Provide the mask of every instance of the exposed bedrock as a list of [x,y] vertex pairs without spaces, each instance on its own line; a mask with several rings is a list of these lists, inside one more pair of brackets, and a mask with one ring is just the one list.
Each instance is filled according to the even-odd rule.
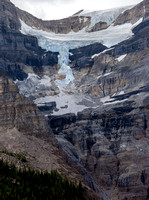
[[56,33],[65,34],[70,32],[71,31],[77,32],[90,24],[91,19],[90,17],[76,16],[71,16],[71,17],[59,20],[57,20],[45,21],[37,18],[26,12],[19,9],[17,9],[17,11],[19,18],[23,20],[26,24],[32,27],[33,26],[37,28],[42,29],[42,30]]
[[69,55],[70,61],[71,61],[70,66],[76,70],[82,71],[83,73],[83,69],[85,69],[89,71],[92,67],[94,63],[93,59],[91,57],[95,54],[97,54],[105,50],[106,48],[107,50],[107,47],[99,43],[96,43],[82,47],[70,50],[70,57]]
[[137,22],[139,20],[141,19],[139,18],[144,18],[142,17],[147,18],[149,15],[148,16],[149,12],[149,4],[148,0],[145,0],[143,1],[139,4],[138,4],[134,7],[125,11],[124,13],[120,14],[116,20],[115,19],[114,25],[118,25],[126,23],[130,23],[131,22],[133,24]]
[[95,111],[89,112],[85,111],[76,115],[66,115],[59,117],[49,117],[49,122],[54,132],[61,144],[64,150],[77,162],[82,163],[85,168],[91,172],[98,184],[104,187],[108,192],[111,200],[122,199],[145,199],[148,197],[149,175],[149,167],[148,165],[149,159],[148,155],[149,151],[148,145],[149,139],[149,99],[147,96],[140,107],[135,107],[133,102],[130,101],[120,105],[105,108],[104,112],[100,111]]
[[50,73],[54,73],[57,69],[58,59],[58,53],[54,53],[49,51],[47,52],[39,47],[37,38],[30,36],[21,34],[19,30],[21,26],[17,10],[15,6],[9,1],[5,0],[0,1],[0,70],[5,71],[11,78],[15,80],[16,79],[22,80],[27,77],[27,73],[32,72],[39,74],[42,74],[44,71],[44,66],[48,66],[45,68],[49,69]]
[[[71,180],[79,180],[85,183],[88,187],[86,197],[88,199],[97,199],[102,200],[103,193],[90,174],[79,164],[77,164],[69,158],[66,154],[60,147],[57,141],[54,136],[52,131],[47,122],[45,118],[34,103],[26,99],[26,98],[19,94],[17,87],[10,78],[9,78],[2,72],[0,72],[0,142],[1,158],[3,157],[7,161],[13,161],[19,168],[22,164],[13,158],[9,158],[12,156],[3,155],[7,152],[22,153],[26,155],[27,159],[27,163],[31,168],[50,171],[53,170],[58,170],[64,177],[67,176]],[[99,194],[95,194],[93,190],[97,192]]]
[[142,50],[148,47],[149,47],[149,19],[145,19],[145,20],[133,29],[134,35],[133,37],[128,40],[127,40],[123,42],[118,45],[114,46],[114,49],[113,49],[107,53],[114,55],[121,55],[127,53],[136,52],[134,51]]
[[[0,116],[1,114],[0,121],[0,126],[7,129],[11,129],[16,128],[20,131],[25,133],[29,135],[33,135],[41,137],[43,136],[48,137],[50,132],[50,130],[47,125],[44,119],[42,114],[41,114],[36,106],[33,102],[29,101],[24,97],[20,95],[17,87],[13,82],[13,81],[6,76],[3,72],[0,72]],[[51,133],[52,135],[52,130]]]

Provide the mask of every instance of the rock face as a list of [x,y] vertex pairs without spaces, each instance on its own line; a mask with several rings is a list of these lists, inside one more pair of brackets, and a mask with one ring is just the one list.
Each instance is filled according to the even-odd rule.
[[[80,164],[80,166],[71,161],[68,157],[59,146],[53,134],[44,117],[40,112],[36,106],[36,105],[29,101],[24,97],[18,93],[18,89],[11,79],[6,76],[2,71],[0,74],[0,148],[2,151],[0,151],[0,156],[6,160],[10,161],[17,163],[18,167],[22,166],[22,163],[9,155],[9,153],[4,152],[11,152],[15,154],[17,152],[25,154],[27,157],[27,161],[30,166],[36,169],[47,170],[49,171],[54,170],[58,170],[62,175],[67,177],[72,180],[81,180],[91,188],[96,190],[96,186],[91,177],[85,170]],[[86,197],[88,199],[103,199],[96,195],[90,188]],[[88,194],[90,190],[91,194]],[[3,151],[5,149],[8,151]]]
[[41,29],[45,31],[53,32],[57,34],[59,33],[61,34],[65,34],[70,32],[71,31],[77,32],[90,24],[90,17],[76,16],[74,16],[67,18],[59,20],[44,21],[35,17],[28,13],[19,9],[17,9],[17,13],[18,13],[20,19],[21,19],[28,25],[32,27],[33,26],[37,28]]
[[53,118],[50,122],[53,129],[58,139],[64,136],[64,142],[61,144],[67,153],[69,145],[72,151],[70,155],[76,160],[81,159],[81,163],[94,175],[95,180],[107,190],[107,194],[109,194],[109,199],[113,200],[118,199],[144,199],[148,198],[148,188],[149,184],[148,179],[149,173],[149,169],[147,164],[149,160],[148,155],[149,150],[148,148],[149,136],[148,138],[149,131],[148,126],[149,112],[148,98],[145,98],[141,107],[136,107],[130,102],[115,107],[108,110],[109,108],[102,113],[99,111],[78,113],[78,116],[72,119],[72,115],[68,120],[68,116],[61,116],[61,118]]
[[84,69],[82,68],[85,68],[89,70],[90,70],[93,65],[93,59],[91,59],[91,56],[95,54],[97,54],[105,50],[107,47],[99,43],[95,43],[91,45],[89,45],[75,49],[70,50],[70,56],[69,56],[71,63],[72,68],[75,68],[75,70],[80,70],[80,71]]
[[43,118],[43,116],[38,110],[36,106],[31,102],[30,102],[20,95],[16,85],[14,84],[12,80],[8,78],[5,74],[1,72],[0,77],[0,108],[1,106],[0,113],[0,126],[7,129],[11,129],[15,128],[22,132],[25,132],[26,134],[38,136],[43,137],[48,137],[50,133],[50,128],[48,131],[48,127]]
[[[0,80],[0,147],[5,148],[10,151],[17,152],[15,151],[24,152],[28,157],[28,161],[31,166],[44,170],[56,169],[69,178],[75,180],[77,179],[82,181],[97,193],[87,199],[122,200],[142,200],[149,199],[149,128],[149,69],[148,65],[149,61],[149,7],[148,0],[145,0],[133,8],[128,10],[123,13],[115,20],[114,25],[120,25],[129,22],[133,24],[140,20],[140,25],[135,24],[132,30],[134,34],[131,38],[109,48],[101,44],[97,43],[75,49],[69,51],[70,66],[73,71],[75,79],[72,85],[70,84],[64,87],[55,84],[56,81],[60,81],[65,79],[65,75],[63,72],[51,77],[46,76],[40,77],[40,75],[50,75],[55,73],[58,69],[58,53],[47,52],[38,46],[37,38],[27,35],[20,34],[20,19],[31,26],[56,33],[67,33],[72,30],[76,32],[91,24],[91,17],[73,16],[64,20],[43,21],[17,8],[7,0],[1,0],[0,5],[0,70],[1,68]],[[58,116],[51,115],[52,111],[56,110],[58,101],[54,100],[60,95],[60,101],[66,101],[71,99],[69,95],[74,93],[79,99],[82,94],[83,98],[75,104],[65,104],[58,109],[67,109],[68,106],[85,106],[84,110],[76,114],[72,113]],[[29,72],[34,73],[22,82],[18,82],[22,88],[19,92],[12,80],[18,79],[23,80]],[[106,23],[99,22],[93,27],[91,31],[97,31],[107,27]],[[33,103],[18,93],[28,96],[32,93],[30,99],[39,100],[39,110]],[[46,98],[52,99],[51,102],[46,101]],[[40,102],[40,97],[45,100]],[[10,78],[6,77],[6,73]]]
[[106,29],[108,26],[106,22],[101,22],[101,21],[97,23],[96,23],[89,32],[93,32],[101,30]]
[[1,70],[6,72],[9,76],[15,80],[16,79],[22,80],[27,77],[27,73],[30,71],[41,74],[44,70],[43,66],[47,66],[47,68],[53,68],[54,71],[54,69],[58,63],[58,59],[57,57],[58,53],[48,52],[46,52],[39,47],[38,44],[37,38],[31,36],[27,36],[22,34],[19,32],[20,28],[20,22],[16,7],[9,1],[5,0],[0,1],[0,68]]
[[[79,81],[77,79],[77,85],[81,92],[88,94],[95,98],[98,103],[96,109],[87,109],[75,115],[71,114],[60,116],[49,116],[49,123],[58,140],[65,151],[71,158],[80,163],[91,173],[100,186],[104,188],[109,199],[114,200],[133,200],[135,199],[140,200],[149,199],[149,168],[148,164],[149,160],[149,150],[148,146],[149,142],[149,73],[148,65],[149,61],[149,29],[148,18],[144,17],[143,21],[133,29],[134,35],[131,39],[125,41],[115,46],[110,50],[95,56],[91,53],[88,58],[93,61],[89,71],[86,65],[87,74],[81,77]],[[81,57],[81,49],[72,50],[71,60],[79,60]],[[73,70],[79,70],[83,64],[76,66]],[[88,52],[82,51],[86,57]],[[143,3],[147,4],[149,2],[145,1]]]
[[18,18],[17,13],[15,9],[13,4],[8,0],[2,0],[0,4],[0,31],[3,32],[14,31],[18,31],[20,26],[20,23]]
[[137,22],[139,19],[140,21],[140,18],[144,17],[146,18],[148,16],[149,12],[149,4],[148,0],[144,0],[144,1],[137,5],[131,9],[126,11],[122,14],[115,20],[114,25],[118,25],[131,22],[133,24]]

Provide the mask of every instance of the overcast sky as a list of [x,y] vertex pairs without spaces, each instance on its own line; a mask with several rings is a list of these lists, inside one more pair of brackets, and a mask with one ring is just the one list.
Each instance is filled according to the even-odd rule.
[[75,13],[82,9],[89,10],[100,10],[107,9],[115,7],[119,7],[127,5],[131,5],[136,4],[142,1],[143,0],[11,0],[12,4],[13,3],[20,8],[27,11],[28,12],[39,18],[46,19],[59,19],[70,16]]

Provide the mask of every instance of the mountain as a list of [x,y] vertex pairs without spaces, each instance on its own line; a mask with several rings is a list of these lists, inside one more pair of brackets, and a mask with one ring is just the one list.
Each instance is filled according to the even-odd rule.
[[0,116],[0,139],[1,157],[10,162],[15,162],[19,167],[23,165],[15,156],[10,156],[10,152],[25,154],[29,165],[35,169],[48,170],[56,169],[63,175],[72,180],[81,180],[87,187],[86,199],[123,200],[140,200],[149,199],[149,150],[148,146],[149,142],[149,70],[148,66],[149,60],[149,1],[145,0],[135,6],[131,6],[102,11],[81,11],[70,17],[62,20],[44,21],[33,16],[28,13],[17,8],[8,0],[1,0],[0,5],[0,68],[1,72],[0,81]]

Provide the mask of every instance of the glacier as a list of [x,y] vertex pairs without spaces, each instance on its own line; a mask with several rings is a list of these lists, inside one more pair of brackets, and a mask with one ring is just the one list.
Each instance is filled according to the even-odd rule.
[[[76,87],[73,83],[74,79],[73,73],[69,65],[70,60],[69,59],[70,54],[69,50],[85,46],[96,43],[100,43],[107,46],[107,49],[99,54],[92,55],[92,59],[101,54],[115,47],[112,47],[119,43],[132,37],[133,33],[132,31],[135,26],[142,22],[142,18],[135,23],[136,24],[127,23],[120,25],[115,26],[112,24],[110,24],[108,28],[100,31],[92,32],[87,32],[89,27],[86,27],[81,30],[77,32],[72,31],[66,34],[58,34],[51,32],[44,31],[34,27],[30,27],[21,20],[21,27],[20,31],[22,34],[35,36],[38,40],[38,43],[41,48],[47,50],[45,51],[59,52],[58,58],[58,62],[60,66],[58,73],[66,75],[66,78],[62,80],[55,80],[56,87],[58,88],[59,93],[53,96],[37,97],[34,102],[39,106],[48,102],[55,101],[57,110],[53,111],[53,115],[60,115],[72,112],[76,114],[81,111],[87,108],[89,106],[82,105],[82,103],[86,97],[78,94],[79,93],[75,94],[75,88],[69,91],[74,91],[74,93],[72,94],[67,93],[67,87]],[[31,90],[35,93],[38,93],[40,89],[45,90],[52,87],[51,84],[50,77],[38,77],[30,74],[26,82],[16,82],[21,92],[25,91],[25,96],[30,96]],[[115,101],[113,102],[107,102],[110,103],[120,103]],[[111,73],[107,73],[103,76],[107,76]],[[113,18],[108,23],[112,23]],[[101,103],[104,103],[104,101],[101,100]],[[118,60],[123,58],[121,56]],[[121,10],[122,13],[125,10]],[[45,84],[45,87],[42,86]],[[91,103],[94,105],[94,102]]]
[[[116,18],[117,17],[126,10],[127,10],[133,7],[134,6],[126,6],[128,7],[117,8],[108,10],[104,10],[91,12],[86,12],[84,11],[78,15],[81,16],[90,16],[91,18],[91,24],[78,32],[74,32],[72,31],[66,34],[58,34],[51,32],[47,32],[34,27],[31,27],[26,24],[21,20],[20,19],[21,24],[21,28],[20,32],[27,35],[31,35],[37,37],[38,41],[40,47],[49,51],[55,52],[59,52],[59,61],[60,69],[58,73],[64,73],[67,77],[63,80],[57,80],[57,84],[64,85],[68,85],[68,84],[73,82],[74,78],[71,68],[69,66],[69,50],[84,46],[86,46],[97,42],[101,43],[109,48],[121,42],[130,38],[133,34],[132,29],[142,21],[142,19],[139,20],[136,24],[132,25],[131,23],[127,23],[120,25],[114,26],[112,23]],[[105,23],[106,21],[109,26],[107,29],[99,31],[93,32],[87,32],[89,28],[90,28],[100,21],[104,21]]]
[[132,8],[135,5],[132,5],[128,6],[116,8],[104,10],[94,11],[87,11],[85,10],[80,13],[77,15],[74,16],[80,16],[91,17],[91,23],[89,27],[88,26],[88,31],[97,23],[100,21],[102,22],[106,22],[108,26],[111,25],[114,20],[122,13],[127,10]]
[[66,78],[63,80],[57,80],[57,83],[62,85],[66,85],[70,83],[71,82],[73,82],[74,78],[71,68],[69,66],[69,50],[72,49],[80,47],[89,45],[97,42],[101,43],[109,48],[114,45],[119,43],[120,42],[129,38],[133,35],[132,30],[131,31],[132,24],[128,23],[123,25],[118,26],[114,26],[112,25],[108,28],[104,30],[96,32],[91,33],[87,33],[84,29],[76,33],[72,31],[70,33],[66,34],[57,34],[40,30],[30,27],[27,25],[22,21],[21,22],[21,33],[34,36],[37,37],[38,41],[40,47],[49,51],[55,52],[59,52],[59,62],[60,68],[59,73],[63,73],[66,74]]

